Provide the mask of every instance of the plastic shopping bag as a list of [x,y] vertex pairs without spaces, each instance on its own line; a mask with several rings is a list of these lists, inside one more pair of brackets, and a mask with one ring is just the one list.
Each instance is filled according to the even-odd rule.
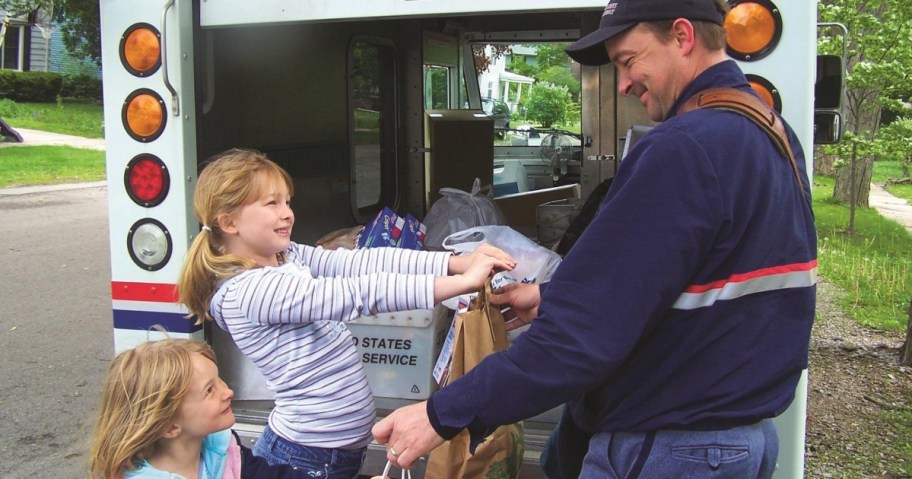
[[[427,479],[480,478],[515,479],[519,477],[524,451],[524,430],[522,422],[497,427],[478,447],[472,455],[469,450],[469,432],[465,430],[430,453],[425,474]],[[489,354],[506,349],[507,339],[503,316],[498,308],[488,303],[487,298],[491,291],[491,286],[488,282],[465,312],[458,314],[455,321],[455,341],[446,383],[450,383],[467,373]]]
[[[389,474],[391,470],[392,465],[388,460],[385,467],[380,476],[374,476],[370,479],[388,479],[390,478]],[[401,479],[411,479],[410,469],[403,469]]]
[[516,266],[512,271],[498,273],[494,278],[493,285],[495,290],[505,285],[513,282],[539,284],[547,282],[551,277],[561,261],[561,256],[545,247],[539,245],[517,231],[507,226],[477,226],[460,231],[450,235],[444,239],[443,244],[444,248],[458,254],[471,252],[483,243],[487,243],[497,247],[511,255],[516,261]]
[[476,178],[471,193],[453,188],[441,188],[439,191],[442,197],[434,202],[424,219],[427,230],[424,246],[428,249],[437,250],[441,249],[443,241],[450,234],[470,227],[482,225],[505,225],[505,219],[491,197],[483,192],[480,184],[480,180]]

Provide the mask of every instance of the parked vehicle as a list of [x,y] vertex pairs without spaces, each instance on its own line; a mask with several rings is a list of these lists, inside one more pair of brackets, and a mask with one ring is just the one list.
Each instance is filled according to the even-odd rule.
[[[628,131],[635,125],[650,123],[636,98],[618,96],[614,66],[579,68],[583,86],[579,121],[583,130],[575,140],[543,157],[544,132],[528,128],[526,145],[494,144],[495,129],[507,135],[511,117],[505,104],[484,100],[473,63],[473,45],[571,41],[598,25],[606,0],[490,4],[469,0],[439,2],[295,1],[252,2],[244,0],[150,2],[142,0],[101,0],[104,101],[112,273],[113,336],[118,352],[151,338],[154,325],[164,326],[171,336],[210,341],[218,354],[222,376],[234,390],[237,428],[248,442],[258,436],[274,403],[261,375],[219,328],[198,326],[175,300],[175,282],[188,246],[200,228],[192,212],[192,193],[202,163],[213,154],[235,147],[258,148],[287,169],[295,180],[295,241],[311,244],[330,231],[365,223],[385,206],[423,218],[443,186],[469,191],[475,178],[491,185],[495,161],[519,160],[530,178],[525,195],[555,184],[554,173],[569,179],[573,160],[582,197],[615,173]],[[812,151],[815,130],[830,142],[838,137],[838,111],[814,112],[816,1],[804,0],[745,2],[750,8],[765,8],[774,32],[767,31],[770,43],[746,54],[730,50],[743,69],[792,125],[806,152]],[[352,324],[380,413],[426,398],[436,387],[430,373],[451,318],[431,310],[362,319]],[[802,380],[791,408],[777,419],[781,437],[778,477],[802,478],[806,382]],[[557,417],[555,410],[526,421],[524,478],[542,477],[537,457]],[[373,444],[363,473],[378,474],[385,462],[385,449]],[[530,201],[510,211],[506,221],[515,226],[533,216],[537,204]],[[389,351],[388,344],[404,345],[408,337],[409,350]],[[443,109],[449,105],[467,105],[464,109]],[[420,464],[412,477],[423,476]]]
[[499,138],[503,138],[506,130],[510,128],[510,120],[511,112],[509,106],[501,100],[487,97],[481,99],[482,109],[494,122],[495,133]]

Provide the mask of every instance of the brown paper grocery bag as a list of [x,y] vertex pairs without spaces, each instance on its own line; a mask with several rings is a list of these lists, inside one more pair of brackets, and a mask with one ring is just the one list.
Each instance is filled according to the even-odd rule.
[[[514,479],[519,477],[524,451],[524,431],[522,422],[499,427],[477,447],[474,456],[469,451],[469,433],[465,430],[430,453],[425,475],[429,479],[475,478]],[[508,343],[502,314],[498,308],[487,303],[487,296],[491,291],[489,281],[471,304],[467,312],[457,315],[455,322],[455,338],[452,362],[447,384],[467,373],[488,354],[506,349]]]

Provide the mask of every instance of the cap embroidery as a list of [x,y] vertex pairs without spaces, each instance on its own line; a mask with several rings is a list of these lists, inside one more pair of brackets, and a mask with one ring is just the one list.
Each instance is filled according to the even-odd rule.
[[602,16],[613,15],[615,12],[617,6],[616,2],[609,1],[604,11]]

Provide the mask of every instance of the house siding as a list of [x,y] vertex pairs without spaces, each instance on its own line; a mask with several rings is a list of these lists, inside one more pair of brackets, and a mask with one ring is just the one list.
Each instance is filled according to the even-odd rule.
[[[101,79],[101,68],[89,58],[79,59],[69,53],[63,43],[60,24],[56,23],[51,24],[52,31],[49,40],[45,38],[41,28],[34,26],[23,25],[23,22],[14,20],[12,24],[26,29],[22,48],[24,49],[23,62],[19,69],[23,71],[31,71],[52,72],[67,75],[84,75]],[[6,12],[0,8],[0,18],[4,17]]]

